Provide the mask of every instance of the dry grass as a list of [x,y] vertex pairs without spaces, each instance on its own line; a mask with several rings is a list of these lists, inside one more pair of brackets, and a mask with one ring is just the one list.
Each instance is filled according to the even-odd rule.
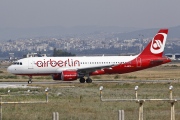
[[172,80],[177,79],[175,80],[180,80],[180,64],[178,63],[171,64],[173,63],[164,65],[151,68],[135,72],[123,74],[108,75],[96,76],[92,77],[96,80],[102,79],[105,80]]
[[[135,72],[123,74],[104,75],[94,76],[92,76],[92,79],[95,80],[172,80],[177,79],[175,80],[180,80],[180,75],[179,77],[180,71],[180,63],[171,63],[167,64],[151,68]],[[4,67],[0,67],[0,81],[27,81],[28,79],[28,77],[26,76],[18,76],[8,73],[6,69],[7,69],[7,66],[2,66]],[[35,76],[37,77],[33,77],[33,81],[52,81],[52,80],[51,76]]]

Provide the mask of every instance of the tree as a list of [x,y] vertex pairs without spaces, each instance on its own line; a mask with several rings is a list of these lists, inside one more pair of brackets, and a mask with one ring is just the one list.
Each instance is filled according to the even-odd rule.
[[56,48],[54,48],[53,54],[54,58],[56,56],[75,56],[77,55],[73,54],[70,52],[65,51],[61,50],[56,50]]

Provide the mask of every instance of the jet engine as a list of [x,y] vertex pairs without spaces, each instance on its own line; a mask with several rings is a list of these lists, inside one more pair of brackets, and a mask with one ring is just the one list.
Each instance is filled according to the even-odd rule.
[[77,80],[78,76],[78,75],[77,71],[62,71],[62,72],[58,74],[54,74],[52,77],[53,77],[53,80],[57,80],[70,81]]
[[65,81],[70,81],[77,80],[78,76],[77,71],[63,71],[61,75],[62,80]]

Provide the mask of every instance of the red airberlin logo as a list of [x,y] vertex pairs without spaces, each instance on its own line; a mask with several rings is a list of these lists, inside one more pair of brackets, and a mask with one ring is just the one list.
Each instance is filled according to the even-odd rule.
[[152,53],[157,54],[162,53],[164,51],[165,41],[166,43],[167,34],[163,33],[158,33],[153,39],[151,44],[151,48],[150,49]]
[[57,60],[59,61],[51,59],[47,60],[44,59],[43,61],[39,60],[40,61],[36,61],[35,65],[36,63],[37,67],[71,67],[80,66],[80,62],[77,60],[70,59],[64,60]]

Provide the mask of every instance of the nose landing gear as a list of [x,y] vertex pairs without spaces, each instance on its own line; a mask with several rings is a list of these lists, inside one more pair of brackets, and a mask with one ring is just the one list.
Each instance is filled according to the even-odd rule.
[[32,82],[32,76],[29,76],[28,84],[31,84]]

